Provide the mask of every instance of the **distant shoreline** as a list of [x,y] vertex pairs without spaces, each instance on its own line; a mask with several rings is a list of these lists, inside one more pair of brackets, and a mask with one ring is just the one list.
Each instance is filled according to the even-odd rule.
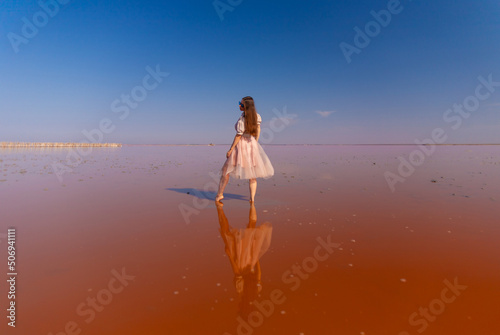
[[87,143],[83,142],[79,143],[69,142],[0,142],[0,148],[24,148],[28,147],[28,148],[61,147],[120,147],[123,145],[120,143]]
[[[413,143],[405,144],[265,144],[261,143],[261,145],[268,146],[417,146],[417,144],[411,144]],[[226,144],[123,144],[123,146],[227,146],[232,144],[228,143]],[[425,144],[422,145],[429,146],[435,145],[438,146],[500,146],[500,143],[496,144],[494,143],[488,143],[484,144]]]
[[[231,144],[228,144],[171,144],[133,144],[111,143],[90,143],[80,142],[76,143],[72,142],[0,142],[0,148],[55,148],[78,147],[112,147],[114,148],[126,146],[128,147],[133,146],[168,146],[172,147],[191,146],[227,146]],[[261,144],[267,146],[417,146],[417,144],[385,144],[380,144]],[[441,146],[500,146],[500,143],[496,144],[495,143],[475,144],[463,144],[422,144],[426,146],[434,146],[432,145]]]

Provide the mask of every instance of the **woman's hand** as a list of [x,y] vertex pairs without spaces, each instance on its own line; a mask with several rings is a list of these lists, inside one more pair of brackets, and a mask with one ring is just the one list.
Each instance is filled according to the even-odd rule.
[[226,156],[228,159],[229,157],[236,146],[240,140],[242,136],[237,134],[234,139],[230,149],[227,153]]

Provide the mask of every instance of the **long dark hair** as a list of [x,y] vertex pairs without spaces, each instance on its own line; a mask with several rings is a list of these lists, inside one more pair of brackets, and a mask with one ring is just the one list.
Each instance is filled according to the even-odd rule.
[[256,110],[254,101],[252,97],[248,96],[242,99],[243,105],[244,105],[245,115],[245,132],[248,132],[250,135],[255,136],[257,135],[257,112]]

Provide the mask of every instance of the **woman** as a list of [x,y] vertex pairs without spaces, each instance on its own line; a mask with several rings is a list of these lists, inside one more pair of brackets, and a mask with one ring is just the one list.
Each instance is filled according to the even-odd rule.
[[258,142],[260,131],[261,118],[256,110],[253,98],[248,96],[242,99],[239,103],[239,109],[243,112],[235,125],[236,134],[230,149],[226,155],[227,159],[221,170],[221,177],[218,192],[215,200],[219,201],[223,199],[223,192],[229,180],[230,175],[235,178],[249,180],[250,202],[254,202],[257,185],[256,178],[269,178],[274,175],[274,169],[269,159],[263,149]]

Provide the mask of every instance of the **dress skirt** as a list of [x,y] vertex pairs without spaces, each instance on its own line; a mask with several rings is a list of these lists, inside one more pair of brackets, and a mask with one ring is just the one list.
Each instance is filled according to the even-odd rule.
[[247,271],[253,272],[256,264],[259,260],[269,248],[271,240],[272,230],[271,223],[267,222],[257,227],[253,228],[237,229],[231,228],[226,232],[221,231],[221,234],[225,234],[226,248],[226,252],[228,256],[233,262],[235,268],[233,269],[236,275],[241,275]]
[[254,136],[247,134],[243,134],[231,154],[227,159],[221,170],[222,175],[228,174],[232,177],[239,179],[271,178],[274,174],[274,169],[269,159],[261,145],[257,141]]

